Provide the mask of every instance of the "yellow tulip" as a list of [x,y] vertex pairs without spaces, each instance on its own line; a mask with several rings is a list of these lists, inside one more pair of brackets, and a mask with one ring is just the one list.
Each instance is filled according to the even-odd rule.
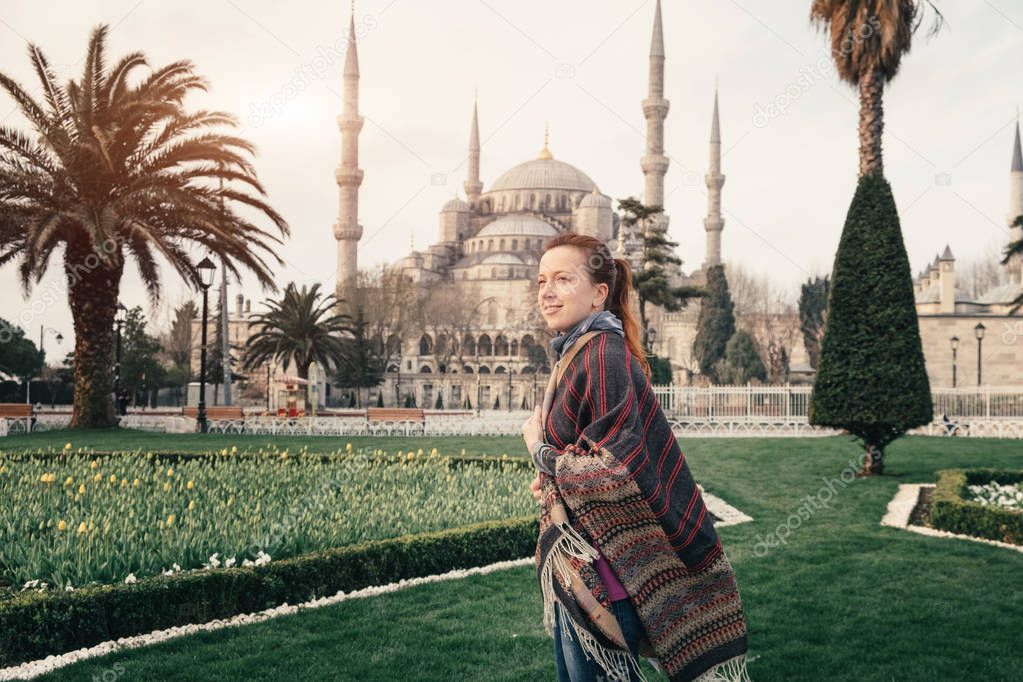
[[133,481],[133,487],[138,487],[140,483],[139,479],[137,478],[136,477]]
[[94,482],[98,482],[102,479],[102,475],[100,473],[96,473],[93,478]]
[[128,483],[128,482],[126,478],[122,478],[120,486],[121,488],[127,487]]
[[188,509],[190,511],[194,510],[195,505],[194,500],[193,500],[189,502]]
[[67,442],[64,446],[64,450],[66,451],[70,451],[72,448],[72,444],[69,442]]
[[115,474],[111,474],[109,480],[110,483],[112,484],[117,482],[117,478]]
[[168,468],[166,474],[168,477],[172,477],[173,475],[173,468]]
[[165,492],[170,490],[170,483],[168,482],[169,483],[164,483],[163,489]]
[[62,531],[66,530],[67,526],[66,522],[63,520],[59,520],[57,527],[58,531]]
[[186,485],[187,489],[191,490],[194,488],[194,484],[193,480],[189,480]]
[[81,522],[78,528],[78,532],[79,534],[83,534],[87,532],[87,529],[85,521]]
[[98,467],[98,463],[95,459],[91,461],[90,468],[93,469],[97,468]]
[[84,484],[80,484],[78,491],[79,494],[85,494],[86,490],[86,488]]
[[175,515],[174,514],[170,514],[167,518],[167,526],[169,526],[173,525],[175,519]]
[[232,446],[231,450],[231,454],[233,455],[237,453],[237,448],[236,446]]

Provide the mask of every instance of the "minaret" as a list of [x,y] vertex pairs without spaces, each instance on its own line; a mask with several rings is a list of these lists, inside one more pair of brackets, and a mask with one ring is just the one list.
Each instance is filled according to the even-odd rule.
[[705,176],[705,182],[708,192],[708,211],[704,223],[706,233],[706,257],[702,267],[705,272],[708,268],[721,263],[721,234],[724,224],[724,220],[721,214],[721,190],[725,180],[725,176],[721,174],[721,146],[717,87],[715,91],[709,149],[709,167],[708,172]]
[[[660,0],[657,0],[652,36],[649,60],[649,80],[648,97],[642,101],[643,112],[647,122],[646,151],[640,162],[645,180],[643,204],[664,206],[664,178],[670,161],[664,154],[664,123],[669,107],[669,102],[664,97],[664,63],[665,59]],[[668,217],[662,213],[657,223],[661,229],[667,229]]]
[[477,103],[474,97],[474,102],[469,145],[468,168],[468,177],[464,185],[468,205],[475,211],[478,207],[478,202],[483,185],[480,179],[480,143],[477,108]]
[[362,226],[358,224],[358,191],[363,179],[363,172],[358,166],[358,136],[363,126],[363,119],[358,112],[358,91],[359,71],[354,24],[354,6],[353,2],[348,37],[348,43],[343,76],[343,113],[336,119],[342,136],[341,163],[334,173],[339,189],[339,210],[338,221],[334,226],[334,235],[338,242],[336,283],[336,292],[338,299],[344,298],[345,290],[357,272],[357,244],[362,235]]
[[[1021,146],[1019,123],[1017,116],[1010,174],[1010,205],[1007,220],[1009,225],[1010,243],[1023,238],[1023,227],[1013,227],[1012,225],[1016,218],[1023,215],[1023,150]],[[1007,265],[1010,283],[1023,283],[1023,257],[1018,255],[1013,257]]]

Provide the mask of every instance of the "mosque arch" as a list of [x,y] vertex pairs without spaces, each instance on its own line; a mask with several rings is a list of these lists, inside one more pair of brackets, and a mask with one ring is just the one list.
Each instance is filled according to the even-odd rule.
[[474,338],[470,335],[466,334],[463,340],[462,347],[464,354],[469,355],[475,355],[476,351],[476,342]]
[[515,252],[518,248],[518,240],[517,238],[513,238],[511,242],[511,250]]
[[494,355],[501,356],[507,356],[509,351],[507,338],[503,334],[499,334],[495,340],[494,349]]
[[429,335],[424,333],[421,337],[419,343],[419,355],[428,355],[432,353],[433,345],[433,340]]
[[487,356],[493,355],[493,348],[490,336],[486,334],[482,334],[479,338],[478,342],[479,354]]
[[489,367],[485,365],[481,365],[479,368],[478,373],[481,374],[489,374],[491,373]]
[[505,250],[505,239],[500,237],[499,241],[499,245],[498,249],[502,251]]
[[431,368],[427,365],[422,365],[419,371],[421,373],[428,374],[432,373],[432,372]]

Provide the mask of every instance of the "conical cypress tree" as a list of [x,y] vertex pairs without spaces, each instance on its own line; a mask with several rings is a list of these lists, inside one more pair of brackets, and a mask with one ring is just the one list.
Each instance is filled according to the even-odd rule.
[[809,407],[809,423],[846,429],[868,450],[862,473],[883,473],[883,448],[910,429],[930,422],[933,418],[932,397],[924,362],[910,268],[901,233],[900,223],[890,186],[881,173],[871,173],[860,178],[849,209],[833,267],[820,358]]
[[714,368],[717,361],[725,357],[727,343],[735,331],[734,305],[731,299],[723,265],[708,267],[706,287],[707,296],[703,298],[698,318],[697,331],[693,344],[693,351],[701,373],[709,377],[714,381],[718,381]]
[[378,407],[384,407],[384,406],[382,391],[378,393],[377,406]]

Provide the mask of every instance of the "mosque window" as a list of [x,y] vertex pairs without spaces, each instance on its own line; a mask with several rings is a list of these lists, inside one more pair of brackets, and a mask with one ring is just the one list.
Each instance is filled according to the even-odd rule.
[[551,203],[551,196],[550,194],[546,194],[544,200],[543,207],[546,209],[550,207]]
[[497,276],[497,269],[495,268],[491,268],[491,278],[496,278]]
[[433,348],[433,343],[431,337],[427,333],[421,336],[419,347],[419,355],[427,355],[431,353]]
[[491,251],[493,250],[493,239],[489,239],[487,249]]
[[511,250],[515,251],[518,247],[518,243],[517,238],[513,239],[512,238],[511,249]]
[[515,198],[515,209],[517,210],[521,208],[521,199],[522,199],[521,195],[516,195]]
[[567,199],[565,194],[561,194],[559,197],[559,205],[561,210],[565,210],[567,205]]
[[500,199],[499,204],[498,203],[499,208],[498,210],[502,212],[505,210],[505,197],[502,196]]
[[505,248],[505,240],[506,239],[502,238],[499,241],[499,250],[504,250]]
[[489,335],[484,334],[480,336],[478,344],[479,354],[486,356],[492,355],[492,344]]
[[535,208],[535,195],[530,193],[529,198],[529,207],[531,210]]
[[503,335],[499,335],[495,342],[494,354],[500,356],[508,356],[508,343],[506,337]]

